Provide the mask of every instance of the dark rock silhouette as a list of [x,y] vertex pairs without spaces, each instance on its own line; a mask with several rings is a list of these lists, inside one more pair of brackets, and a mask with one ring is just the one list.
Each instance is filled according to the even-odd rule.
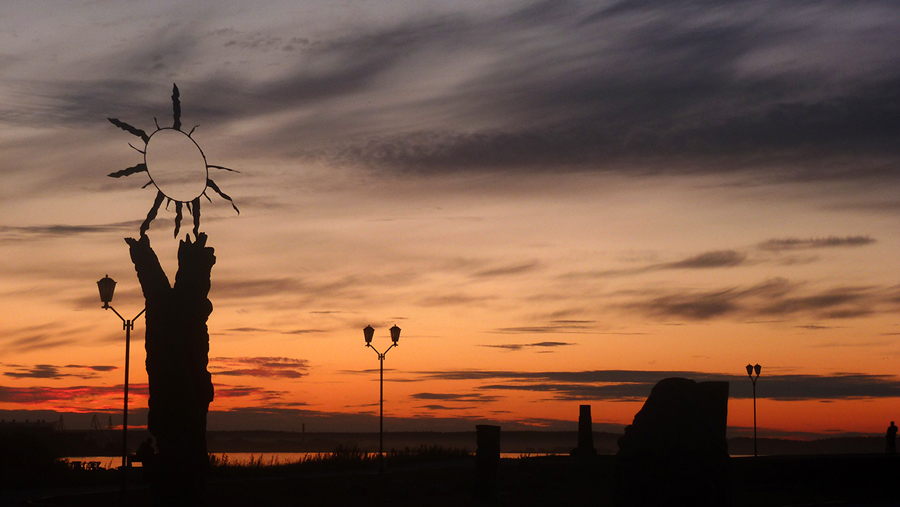
[[153,505],[202,505],[209,462],[206,443],[206,422],[209,403],[213,400],[213,387],[208,369],[209,338],[206,322],[213,309],[208,297],[211,270],[215,262],[214,250],[206,246],[207,236],[201,232],[193,243],[189,236],[179,244],[178,265],[174,286],[170,285],[146,234],[138,240],[126,238],[146,303],[146,365],[149,382],[149,402],[148,429],[156,440],[158,453],[155,457],[152,490]]
[[577,447],[570,452],[571,456],[592,456],[596,455],[596,450],[594,446],[592,424],[591,409],[591,405],[580,405],[578,428],[578,440]]
[[726,506],[730,504],[728,485],[728,472],[729,458],[726,438],[728,382],[698,382],[682,378],[669,378],[656,383],[644,405],[619,441],[619,450],[616,456],[616,503],[617,507],[640,506]]
[[486,425],[476,425],[476,439],[477,443],[476,454],[476,466],[474,482],[474,499],[480,501],[489,501],[497,498],[499,469],[500,463],[500,426]]

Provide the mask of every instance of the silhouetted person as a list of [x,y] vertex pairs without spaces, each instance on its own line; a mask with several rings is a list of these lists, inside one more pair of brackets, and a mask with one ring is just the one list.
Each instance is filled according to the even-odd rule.
[[898,432],[898,428],[892,420],[888,429],[887,428],[886,439],[886,452],[892,454],[896,454],[896,437]]
[[150,477],[153,472],[153,463],[155,455],[152,438],[148,438],[143,442],[141,443],[135,455],[135,461],[138,461],[142,463],[142,471],[143,475],[146,479],[150,479]]
[[152,438],[148,438],[143,442],[141,443],[136,453],[135,454],[136,460],[143,463],[145,459],[153,455],[154,451],[152,442]]

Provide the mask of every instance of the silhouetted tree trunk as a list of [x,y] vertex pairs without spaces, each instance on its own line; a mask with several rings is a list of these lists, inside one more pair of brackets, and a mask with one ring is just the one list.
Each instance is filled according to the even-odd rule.
[[214,249],[206,246],[207,235],[200,233],[194,243],[188,238],[180,243],[178,253],[178,270],[172,287],[146,235],[137,240],[126,238],[146,302],[146,366],[149,382],[149,430],[155,438],[159,454],[155,459],[152,477],[152,499],[154,505],[203,505],[206,477],[209,464],[206,443],[206,422],[209,403],[213,400],[213,387],[208,369],[209,336],[206,323],[213,307],[208,298],[211,270],[215,262]]

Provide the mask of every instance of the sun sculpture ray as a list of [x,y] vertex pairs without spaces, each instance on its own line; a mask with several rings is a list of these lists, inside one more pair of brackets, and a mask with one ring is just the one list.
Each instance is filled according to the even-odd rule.
[[209,189],[230,202],[236,213],[241,214],[232,198],[221,190],[209,175],[209,168],[233,172],[240,172],[223,166],[208,164],[205,155],[192,136],[197,125],[188,132],[182,131],[180,94],[177,85],[173,85],[172,97],[174,122],[172,127],[160,127],[155,117],[156,130],[150,134],[129,124],[114,118],[107,118],[113,125],[140,138],[144,144],[143,150],[129,143],[129,145],[144,156],[144,162],[108,175],[110,177],[117,178],[145,172],[151,180],[141,188],[153,185],[158,191],[152,206],[140,228],[141,237],[146,234],[164,201],[166,210],[174,202],[175,214],[174,237],[178,237],[185,208],[193,220],[194,237],[199,236],[201,197],[211,200],[207,193]]

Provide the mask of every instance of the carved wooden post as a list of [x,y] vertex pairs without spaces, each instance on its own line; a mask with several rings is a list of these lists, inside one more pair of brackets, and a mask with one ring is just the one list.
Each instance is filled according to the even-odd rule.
[[206,246],[207,236],[201,232],[193,243],[188,237],[180,243],[178,253],[178,270],[172,287],[146,235],[137,240],[126,238],[146,302],[146,363],[150,393],[148,423],[149,430],[157,440],[158,455],[154,462],[152,501],[154,505],[203,505],[208,462],[206,442],[206,421],[208,409],[214,393],[208,366],[209,337],[206,323],[213,307],[208,298],[211,270],[215,262],[214,249]]

